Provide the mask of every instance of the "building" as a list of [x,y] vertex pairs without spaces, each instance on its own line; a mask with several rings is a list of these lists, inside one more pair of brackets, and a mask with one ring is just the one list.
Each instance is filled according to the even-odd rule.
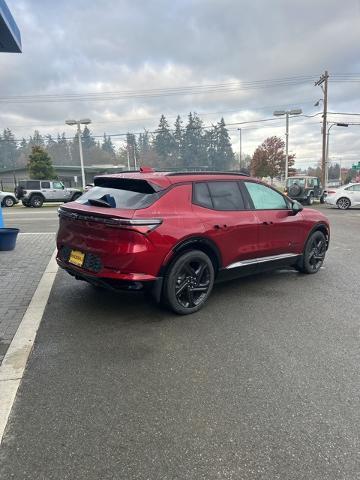
[[[0,169],[0,190],[13,191],[19,180],[28,179],[29,177],[28,171],[26,167],[17,167],[9,169]],[[80,166],[71,166],[53,165],[59,180],[60,180],[68,187],[77,187],[81,188],[81,170]],[[92,165],[90,166],[84,166],[86,183],[93,183],[93,180],[96,175],[118,173],[125,170],[125,165]]]

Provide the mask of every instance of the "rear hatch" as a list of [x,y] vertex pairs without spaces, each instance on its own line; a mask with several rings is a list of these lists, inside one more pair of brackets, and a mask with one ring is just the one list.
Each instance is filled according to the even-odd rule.
[[153,204],[162,195],[162,188],[145,180],[124,178],[100,177],[95,180],[95,186],[75,201],[62,206],[59,210],[60,224],[57,241],[59,250],[59,255],[63,260],[67,261],[71,251],[75,249],[81,252],[95,254],[101,261],[101,266],[114,266],[114,257],[125,257],[147,241],[143,234],[157,226],[162,220],[151,218],[135,219],[134,215],[137,210],[146,208]]

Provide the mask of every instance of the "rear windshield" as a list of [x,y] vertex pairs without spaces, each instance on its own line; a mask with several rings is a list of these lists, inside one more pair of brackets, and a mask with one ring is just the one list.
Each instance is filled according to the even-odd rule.
[[100,180],[95,180],[95,186],[81,196],[76,202],[83,204],[106,208],[135,209],[140,209],[148,207],[160,197],[161,193],[153,186],[147,182],[142,180],[123,179],[109,180],[102,179]]
[[305,186],[305,178],[288,178],[287,182],[287,186],[292,186],[290,185],[296,184],[300,186]]

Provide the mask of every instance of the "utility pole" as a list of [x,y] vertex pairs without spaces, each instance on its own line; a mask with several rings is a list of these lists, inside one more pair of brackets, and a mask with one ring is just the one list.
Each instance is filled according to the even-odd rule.
[[286,148],[285,167],[285,184],[287,187],[288,171],[288,147],[289,129],[289,113],[287,110],[286,115],[286,134],[285,132],[286,138]]
[[329,79],[328,71],[325,72],[315,84],[316,86],[320,86],[323,92],[324,97],[323,100],[323,117],[322,136],[323,134],[322,143],[322,163],[321,161],[322,169],[322,176],[321,174],[322,185],[325,186],[326,180],[326,160],[327,128],[327,114],[328,92],[328,77]]
[[241,170],[242,166],[242,132],[241,128],[238,128],[239,134],[239,170]]

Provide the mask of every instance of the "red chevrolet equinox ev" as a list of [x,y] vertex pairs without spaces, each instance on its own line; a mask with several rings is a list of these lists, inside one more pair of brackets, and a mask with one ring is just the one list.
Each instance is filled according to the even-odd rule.
[[211,293],[214,282],[286,266],[293,267],[303,273],[311,274],[319,271],[329,244],[329,224],[325,216],[318,211],[303,207],[271,187],[243,174],[210,172],[174,173],[157,172],[145,167],[142,171],[95,177],[95,186],[74,201],[59,208],[60,223],[57,238],[57,264],[77,279],[84,280],[96,286],[114,289],[143,290],[151,292],[155,298],[179,314],[193,313],[202,307]]

